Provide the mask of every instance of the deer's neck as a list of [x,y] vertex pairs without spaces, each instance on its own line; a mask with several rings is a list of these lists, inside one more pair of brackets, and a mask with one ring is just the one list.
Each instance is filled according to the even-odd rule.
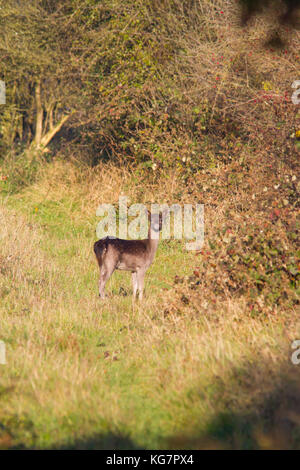
[[148,234],[147,245],[151,261],[153,260],[159,243],[159,233],[155,232],[150,226]]

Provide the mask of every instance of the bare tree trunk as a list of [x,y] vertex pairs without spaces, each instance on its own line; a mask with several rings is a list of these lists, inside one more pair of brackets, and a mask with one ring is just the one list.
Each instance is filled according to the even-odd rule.
[[[31,150],[42,148],[44,152],[46,147],[52,139],[59,131],[65,122],[69,119],[73,112],[69,114],[62,117],[58,123],[54,126],[53,119],[53,110],[56,104],[52,103],[47,107],[47,116],[43,127],[43,108],[41,94],[41,80],[39,79],[36,85],[35,91],[36,107],[36,120],[35,137],[33,141],[30,146]],[[47,133],[46,131],[48,126],[49,124],[49,129]],[[45,133],[43,136],[43,128]]]
[[36,146],[40,146],[42,137],[43,117],[43,110],[41,100],[41,81],[39,80],[36,85],[35,91],[36,105],[36,123],[35,140],[35,144]]
[[51,105],[49,113],[49,129],[52,130],[54,126],[53,123],[53,110],[54,106],[52,105]]
[[[57,134],[63,125],[69,118],[73,113],[73,112],[68,115],[63,116],[59,122],[54,126],[53,119],[53,111],[55,104],[53,103],[50,104],[47,109],[47,114],[46,121],[43,126],[43,110],[41,94],[41,80],[39,79],[36,85],[35,89],[36,111],[36,119],[35,136],[33,141],[30,146],[31,151],[35,148],[39,149],[41,147],[45,148],[56,134]],[[47,133],[46,131],[48,126],[49,124],[49,129]],[[45,133],[43,136],[43,127]]]
[[44,127],[44,132],[51,130],[54,126],[53,125],[53,109],[55,105],[56,104],[52,101],[53,102],[48,103],[45,105],[46,111],[46,120],[45,118],[43,129]]

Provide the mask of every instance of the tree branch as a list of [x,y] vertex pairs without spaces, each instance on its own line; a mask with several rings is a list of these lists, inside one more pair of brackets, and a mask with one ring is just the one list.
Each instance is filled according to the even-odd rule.
[[71,115],[75,113],[73,111],[71,114],[63,116],[61,120],[51,129],[42,137],[40,144],[44,147],[46,147],[52,139],[59,131],[63,125],[71,116]]

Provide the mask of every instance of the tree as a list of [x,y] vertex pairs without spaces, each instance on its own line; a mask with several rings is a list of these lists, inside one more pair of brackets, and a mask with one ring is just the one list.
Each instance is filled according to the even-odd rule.
[[1,131],[3,140],[8,147],[17,139],[22,141],[26,140],[30,148],[44,149],[63,126],[77,110],[86,108],[89,101],[90,88],[85,86],[89,78],[89,70],[93,55],[93,51],[97,46],[97,37],[84,21],[85,15],[97,15],[98,3],[91,1],[67,0],[53,1],[49,0],[39,1],[6,0],[0,2],[0,61],[2,65],[1,78],[5,81],[7,89],[7,106],[2,107]]

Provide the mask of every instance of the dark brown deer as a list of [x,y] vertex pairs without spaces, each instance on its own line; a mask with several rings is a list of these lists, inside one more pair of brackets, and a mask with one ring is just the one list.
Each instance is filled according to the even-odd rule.
[[130,240],[108,237],[101,239],[94,244],[94,251],[100,268],[99,295],[102,299],[106,296],[104,291],[106,283],[116,269],[128,271],[132,271],[133,293],[133,297],[135,298],[138,290],[140,301],[143,297],[144,279],[146,271],[153,262],[159,241],[159,233],[162,228],[162,222],[165,215],[160,213],[157,214],[148,212],[148,217],[150,224],[148,234],[148,238],[143,240]]

